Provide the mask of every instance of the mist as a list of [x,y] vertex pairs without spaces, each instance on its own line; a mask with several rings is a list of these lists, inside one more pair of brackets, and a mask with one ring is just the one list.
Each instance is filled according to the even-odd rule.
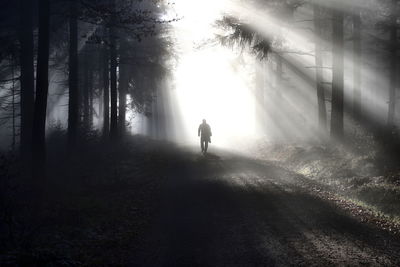
[[400,0],[125,0],[19,0],[0,2],[0,266],[7,266],[295,266],[400,266],[400,113],[399,96]]

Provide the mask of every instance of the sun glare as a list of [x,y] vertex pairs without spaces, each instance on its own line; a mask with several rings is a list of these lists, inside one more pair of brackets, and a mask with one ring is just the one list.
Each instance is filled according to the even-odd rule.
[[212,128],[215,145],[223,147],[228,146],[232,147],[233,143],[238,144],[244,137],[248,137],[254,134],[254,114],[255,110],[253,93],[249,81],[250,74],[246,75],[246,71],[237,72],[235,62],[238,55],[229,49],[219,46],[206,45],[197,49],[198,44],[214,37],[213,23],[221,16],[225,1],[192,1],[182,0],[176,2],[176,10],[183,15],[183,19],[176,25],[176,34],[180,49],[179,62],[175,74],[177,100],[181,118],[185,128],[187,136],[186,140],[193,144],[197,141],[197,128],[202,119],[207,119]]
[[254,102],[251,91],[246,85],[245,79],[236,73],[233,67],[230,63],[233,59],[233,55],[228,51],[221,48],[216,48],[210,50],[194,52],[184,56],[176,72],[177,86],[180,108],[184,123],[190,136],[189,140],[193,141],[196,136],[197,127],[203,118],[207,120],[212,126],[214,139],[218,145],[225,146],[236,140],[235,139],[253,134],[254,128]]

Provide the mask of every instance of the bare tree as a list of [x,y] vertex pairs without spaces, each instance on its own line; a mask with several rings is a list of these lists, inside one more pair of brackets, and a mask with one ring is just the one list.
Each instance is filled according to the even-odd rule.
[[327,123],[326,119],[327,119],[326,105],[325,100],[325,94],[323,82],[323,63],[322,54],[321,39],[322,35],[321,28],[322,14],[320,5],[314,4],[313,9],[314,22],[315,46],[315,54],[316,76],[317,99],[318,103],[318,115],[319,127],[322,132],[326,132]]
[[361,12],[356,10],[352,17],[353,25],[353,114],[355,119],[359,120],[361,115],[361,63],[362,50],[361,35]]
[[118,137],[118,113],[117,100],[118,102],[117,96],[118,92],[117,91],[117,42],[116,29],[114,24],[116,20],[116,5],[115,0],[111,0],[111,11],[113,15],[111,17],[111,22],[109,34],[110,52],[110,77],[111,89],[110,93],[111,99],[111,107],[110,130],[110,136],[111,140],[116,140]]
[[394,126],[396,103],[396,93],[398,69],[397,57],[398,43],[398,28],[397,23],[398,17],[397,10],[398,0],[391,0],[391,11],[389,24],[390,40],[390,46],[389,50],[390,54],[390,70],[389,99],[388,116],[387,123],[389,128],[392,128]]
[[343,138],[344,132],[343,118],[344,112],[344,96],[343,92],[344,82],[344,62],[343,58],[344,52],[344,16],[342,11],[337,9],[333,9],[333,18],[332,16],[333,24],[333,47],[332,51],[333,55],[333,59],[332,90],[332,103],[331,126],[331,137],[339,140]]
[[49,44],[50,38],[49,34],[50,14],[50,5],[49,0],[38,0],[39,12],[39,28],[38,49],[37,72],[35,107],[33,125],[33,177],[37,180],[45,180],[46,147],[45,140],[47,104],[49,81],[48,69],[49,67]]
[[69,30],[69,94],[68,117],[68,139],[69,147],[71,148],[75,146],[77,141],[79,118],[79,99],[78,64],[78,4],[77,0],[70,0],[70,7]]
[[[103,72],[102,77],[103,75],[103,107],[104,105],[103,114],[103,135],[107,140],[109,136],[110,111],[109,109],[110,107],[110,99],[109,101],[110,94],[110,90],[109,86],[110,80],[109,73],[110,75],[109,58],[109,52],[106,44],[104,42],[103,44],[102,53],[103,57],[102,68]],[[107,30],[106,28],[104,29],[105,35],[107,35]]]
[[20,100],[21,114],[20,143],[21,156],[24,167],[23,169],[29,173],[31,159],[32,157],[31,153],[32,139],[33,116],[34,108],[34,50],[33,27],[33,0],[19,0],[20,18],[19,34],[20,48],[20,70],[21,76],[20,80],[21,92],[21,102]]

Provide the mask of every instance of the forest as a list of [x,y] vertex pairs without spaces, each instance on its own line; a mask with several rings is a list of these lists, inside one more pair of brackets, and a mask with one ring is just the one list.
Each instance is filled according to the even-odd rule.
[[15,0],[1,0],[0,5],[0,266],[400,266],[400,0]]

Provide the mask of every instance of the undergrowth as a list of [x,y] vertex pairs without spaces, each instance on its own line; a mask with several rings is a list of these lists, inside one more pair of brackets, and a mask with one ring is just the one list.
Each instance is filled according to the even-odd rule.
[[346,142],[341,144],[316,142],[307,144],[294,142],[277,144],[263,142],[257,146],[257,158],[272,160],[308,178],[319,182],[327,186],[329,190],[372,210],[381,216],[388,218],[398,223],[400,216],[400,157],[396,153],[398,145],[390,140],[397,140],[392,133],[390,138],[386,136],[388,141],[383,144],[381,140],[385,140],[385,136],[375,136],[367,132],[358,130],[348,134]]

